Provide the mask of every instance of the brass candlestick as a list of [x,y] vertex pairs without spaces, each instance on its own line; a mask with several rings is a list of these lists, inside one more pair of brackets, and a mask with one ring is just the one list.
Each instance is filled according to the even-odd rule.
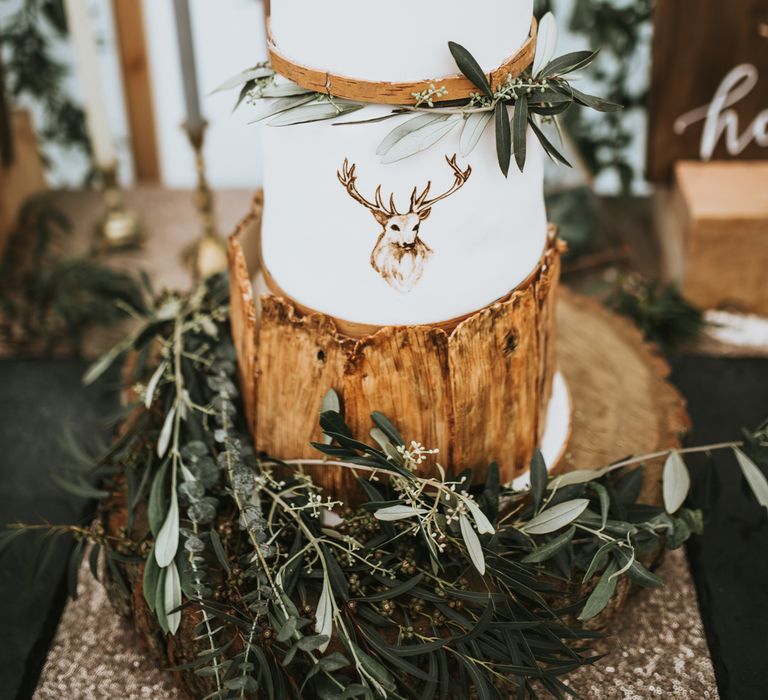
[[105,212],[97,224],[94,237],[93,246],[96,251],[110,251],[139,246],[142,241],[143,237],[138,217],[134,211],[125,207],[122,194],[117,181],[117,163],[99,169],[102,183]]
[[197,241],[187,248],[183,254],[183,260],[196,278],[203,279],[211,275],[226,269],[227,265],[226,245],[217,233],[213,209],[213,197],[205,175],[205,164],[202,150],[205,130],[207,123],[203,122],[199,129],[190,129],[188,124],[183,125],[194,151],[197,176],[197,186],[195,194],[195,204],[202,222],[202,233]]

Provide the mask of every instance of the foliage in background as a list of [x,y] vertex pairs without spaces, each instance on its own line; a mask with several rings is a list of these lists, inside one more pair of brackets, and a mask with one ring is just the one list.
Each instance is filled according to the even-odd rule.
[[56,251],[56,240],[71,231],[70,222],[46,195],[30,198],[21,208],[16,228],[12,233],[0,265],[0,343],[8,344],[19,350],[48,352],[55,350],[79,354],[86,331],[96,326],[111,326],[126,320],[125,312],[133,313],[144,308],[145,304],[140,287],[131,277],[87,257],[61,258]]
[[629,149],[638,138],[644,139],[637,128],[645,128],[645,120],[636,118],[647,107],[649,66],[648,61],[649,42],[653,13],[653,0],[636,0],[632,2],[621,0],[540,0],[537,4],[537,14],[553,10],[560,15],[569,17],[569,30],[575,34],[586,37],[589,46],[599,47],[601,54],[589,76],[591,82],[606,99],[624,106],[625,110],[602,115],[598,120],[583,110],[572,110],[564,115],[563,125],[580,153],[583,162],[594,177],[609,170],[615,172],[621,194],[629,194],[635,184],[643,180],[643,159],[638,163]]
[[[40,131],[43,141],[65,147],[79,150],[86,154],[90,154],[90,144],[86,133],[84,112],[65,92],[64,83],[68,68],[54,57],[50,42],[51,38],[60,39],[67,36],[66,20],[62,0],[22,0],[17,11],[10,13],[0,24],[0,54],[5,70],[5,89],[10,97],[11,104],[24,98],[42,106],[43,122]],[[0,0],[2,4],[7,5],[16,0]]]
[[676,285],[645,280],[637,274],[619,274],[604,301],[608,308],[632,319],[643,332],[646,339],[657,344],[665,351],[672,351],[697,339],[704,329],[706,323],[702,311],[685,298]]
[[[768,508],[768,482],[759,466],[768,464],[768,429],[764,426],[739,442],[659,452],[550,478],[538,451],[531,465],[531,487],[520,492],[500,483],[498,469],[491,463],[484,483],[472,484],[472,473],[462,465],[441,466],[434,451],[404,440],[391,420],[374,412],[369,445],[355,440],[344,422],[339,398],[329,391],[320,420],[326,439],[315,446],[326,458],[283,461],[255,456],[237,400],[235,353],[228,333],[227,278],[217,275],[187,297],[164,293],[141,314],[145,323],[91,367],[85,379],[92,382],[117,358],[132,351],[130,368],[136,402],[128,422],[109,452],[93,464],[87,460],[57,481],[75,495],[100,499],[97,521],[73,526],[17,527],[0,534],[0,549],[29,532],[75,538],[68,574],[73,589],[88,541],[94,544],[89,560],[94,573],[103,554],[110,586],[129,601],[137,585],[164,634],[176,635],[174,657],[197,695],[212,698],[288,697],[355,698],[510,697],[536,697],[542,688],[557,698],[571,693],[561,679],[580,665],[594,662],[584,624],[606,608],[623,577],[645,587],[662,583],[646,566],[664,546],[677,547],[701,527],[701,514],[684,506],[690,483],[685,453],[730,449],[758,501]],[[307,466],[345,469],[359,476],[363,504],[351,508],[326,497],[303,469]],[[638,504],[644,463],[664,459],[663,507]],[[44,548],[59,537],[46,537]]]

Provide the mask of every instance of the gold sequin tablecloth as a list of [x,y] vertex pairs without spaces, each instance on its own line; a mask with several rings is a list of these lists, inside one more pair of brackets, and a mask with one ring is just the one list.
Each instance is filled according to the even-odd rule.
[[[681,700],[716,700],[718,696],[711,662],[690,574],[682,550],[669,552],[659,572],[668,585],[660,589],[640,591],[630,599],[612,626],[609,637],[598,642],[596,652],[608,654],[594,666],[581,669],[570,677],[569,684],[584,698],[604,700],[642,700],[654,698]],[[33,700],[142,700],[174,700],[178,698],[170,674],[158,668],[142,647],[130,624],[113,611],[101,586],[84,566],[80,573],[79,597],[67,605]]]

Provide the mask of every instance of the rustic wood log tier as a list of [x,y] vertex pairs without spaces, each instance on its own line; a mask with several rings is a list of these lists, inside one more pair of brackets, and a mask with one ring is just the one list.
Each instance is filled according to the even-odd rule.
[[[416,439],[428,448],[438,448],[442,464],[474,468],[477,480],[483,480],[489,459],[498,461],[503,481],[509,481],[526,470],[532,454],[542,437],[555,367],[554,346],[555,325],[554,308],[558,284],[562,244],[552,232],[538,268],[527,280],[502,299],[470,315],[440,324],[381,328],[361,327],[300,307],[286,297],[268,294],[254,300],[253,280],[257,276],[261,199],[257,197],[252,211],[229,241],[233,335],[239,358],[242,390],[248,419],[257,450],[282,459],[319,457],[310,443],[323,438],[317,424],[323,397],[331,387],[341,396],[345,419],[357,438],[367,442],[371,414],[375,409],[394,419],[406,433],[406,439]],[[346,499],[354,488],[354,476],[344,468],[309,467],[313,479],[332,495]]]

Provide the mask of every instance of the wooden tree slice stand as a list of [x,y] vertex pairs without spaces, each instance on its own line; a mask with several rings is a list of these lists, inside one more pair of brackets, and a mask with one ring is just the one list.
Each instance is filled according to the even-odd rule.
[[[498,462],[504,483],[525,472],[544,431],[555,366],[554,311],[563,246],[552,229],[539,265],[520,285],[496,302],[476,312],[448,321],[420,326],[378,327],[343,321],[302,306],[281,294],[260,259],[261,198],[257,195],[252,211],[229,241],[233,338],[238,352],[242,394],[256,450],[282,459],[317,458],[319,453],[309,443],[322,440],[318,419],[324,395],[332,388],[341,396],[344,417],[357,440],[368,442],[372,411],[381,411],[401,427],[407,440],[417,440],[428,448],[437,448],[443,466],[472,467],[477,481],[483,481],[489,460]],[[354,474],[343,468],[324,465],[307,467],[315,481],[332,496],[349,502],[357,488]],[[255,299],[254,286],[272,290]]]
[[[630,322],[607,311],[598,302],[561,288],[556,306],[557,341],[557,363],[570,388],[572,418],[571,435],[557,471],[596,468],[630,455],[658,451],[680,446],[680,438],[689,426],[684,399],[667,381],[669,367],[653,347],[645,343],[640,332]],[[129,566],[126,572],[132,595],[126,596],[114,585],[110,585],[110,597],[118,612],[130,618],[152,653],[163,667],[183,664],[195,658],[200,650],[193,633],[197,617],[184,614],[179,632],[175,637],[162,635],[155,616],[145,604],[142,588],[143,566]],[[661,503],[661,462],[657,460],[646,467],[646,476],[640,500],[646,503]],[[175,675],[181,696],[192,700],[209,692],[205,682],[191,671],[176,671]],[[607,626],[626,600],[631,585],[623,579],[611,605],[596,620],[598,625]],[[242,298],[232,296],[232,322],[240,318]],[[105,525],[110,531],[122,523],[118,519]],[[241,371],[252,371],[241,365]]]

